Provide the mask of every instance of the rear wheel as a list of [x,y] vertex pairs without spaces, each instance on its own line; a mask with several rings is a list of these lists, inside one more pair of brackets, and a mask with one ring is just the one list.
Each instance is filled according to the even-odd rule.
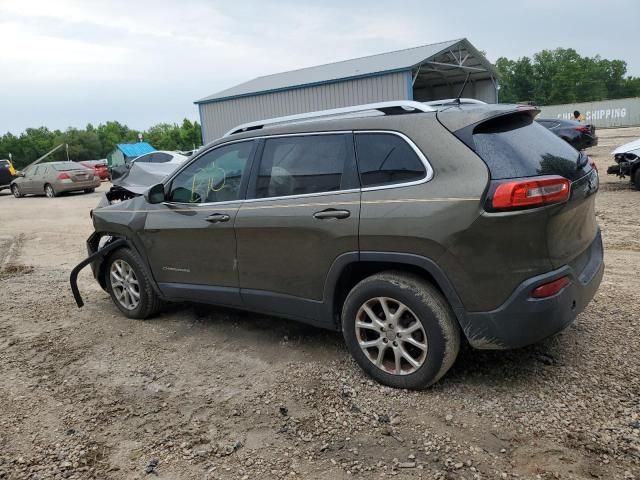
[[11,190],[15,198],[21,198],[23,195],[20,190],[18,186],[15,184],[14,183],[11,187]]
[[52,198],[56,197],[56,193],[52,185],[48,184],[46,184],[44,189],[45,193],[45,194],[48,198]]
[[109,258],[106,267],[106,277],[107,288],[114,303],[121,312],[129,318],[146,319],[156,314],[162,306],[162,302],[152,287],[151,281],[139,257],[132,250],[125,248],[117,249]]
[[432,285],[418,276],[401,272],[384,272],[367,278],[355,286],[346,299],[342,313],[343,334],[350,352],[365,372],[382,384],[398,388],[419,389],[426,388],[441,378],[453,364],[459,351],[460,335],[457,323],[451,308],[440,292]]
[[635,187],[640,190],[640,167],[636,168],[632,178],[633,178],[633,182]]

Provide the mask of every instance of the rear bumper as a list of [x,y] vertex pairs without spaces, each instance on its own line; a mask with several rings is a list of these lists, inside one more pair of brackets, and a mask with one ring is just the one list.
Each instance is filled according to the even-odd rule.
[[62,183],[58,183],[54,186],[57,193],[76,191],[94,188],[98,188],[101,184],[101,180],[93,180],[88,181],[78,182]]
[[598,145],[598,137],[594,135],[584,134],[576,139],[574,146],[576,149],[581,150],[588,148],[593,147]]
[[[517,348],[538,342],[561,331],[573,322],[577,315],[584,310],[595,294],[601,282],[604,270],[603,251],[601,236],[599,232],[588,249],[587,260],[581,272],[577,272],[568,265],[548,273],[531,278],[521,284],[503,305],[493,311],[485,312],[467,312],[463,328],[470,344],[477,349],[504,349]],[[552,297],[541,299],[530,298],[531,291],[538,286],[564,276],[570,276],[571,284]]]

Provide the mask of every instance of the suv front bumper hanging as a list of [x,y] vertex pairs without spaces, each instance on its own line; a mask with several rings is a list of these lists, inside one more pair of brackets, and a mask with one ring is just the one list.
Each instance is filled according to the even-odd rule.
[[93,233],[87,241],[87,248],[90,255],[72,269],[70,276],[71,289],[76,303],[79,308],[83,306],[84,302],[80,294],[77,284],[77,278],[80,271],[88,265],[91,264],[95,277],[96,272],[94,265],[97,260],[102,260],[108,253],[117,248],[127,245],[127,241],[121,238],[113,241],[107,244],[100,249],[96,248],[94,250],[93,244],[97,243],[96,233]]

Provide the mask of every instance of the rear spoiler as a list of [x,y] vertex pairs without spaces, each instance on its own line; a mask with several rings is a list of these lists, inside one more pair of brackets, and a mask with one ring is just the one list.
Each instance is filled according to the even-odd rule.
[[465,105],[440,111],[437,114],[438,121],[454,135],[468,146],[473,149],[473,132],[476,127],[481,124],[494,119],[514,115],[528,115],[533,119],[541,112],[537,107],[529,105],[513,104],[488,104],[482,106],[478,105],[470,106]]
[[529,105],[513,104],[495,104],[475,105],[463,104],[438,111],[437,116],[440,123],[452,133],[469,126],[478,124],[497,117],[525,112],[534,117],[541,112],[537,107]]

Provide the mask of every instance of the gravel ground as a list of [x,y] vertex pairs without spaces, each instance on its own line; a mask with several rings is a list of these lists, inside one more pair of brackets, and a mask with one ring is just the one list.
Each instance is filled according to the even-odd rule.
[[596,211],[604,234],[606,270],[603,283],[594,301],[567,331],[538,345],[509,352],[482,352],[464,349],[450,373],[432,389],[422,392],[392,390],[369,381],[350,358],[339,335],[275,318],[208,307],[175,305],[157,318],[143,323],[123,318],[85,270],[80,279],[87,306],[77,310],[67,284],[69,269],[84,257],[84,241],[91,231],[88,210],[98,202],[98,194],[16,199],[3,191],[0,198],[0,478],[190,479],[325,478],[376,478],[389,475],[405,478],[445,479],[560,478],[640,479],[640,370],[638,293],[640,289],[640,194],[627,182],[605,174],[612,148],[640,136],[640,128],[599,131],[600,146],[589,151],[603,173]]

